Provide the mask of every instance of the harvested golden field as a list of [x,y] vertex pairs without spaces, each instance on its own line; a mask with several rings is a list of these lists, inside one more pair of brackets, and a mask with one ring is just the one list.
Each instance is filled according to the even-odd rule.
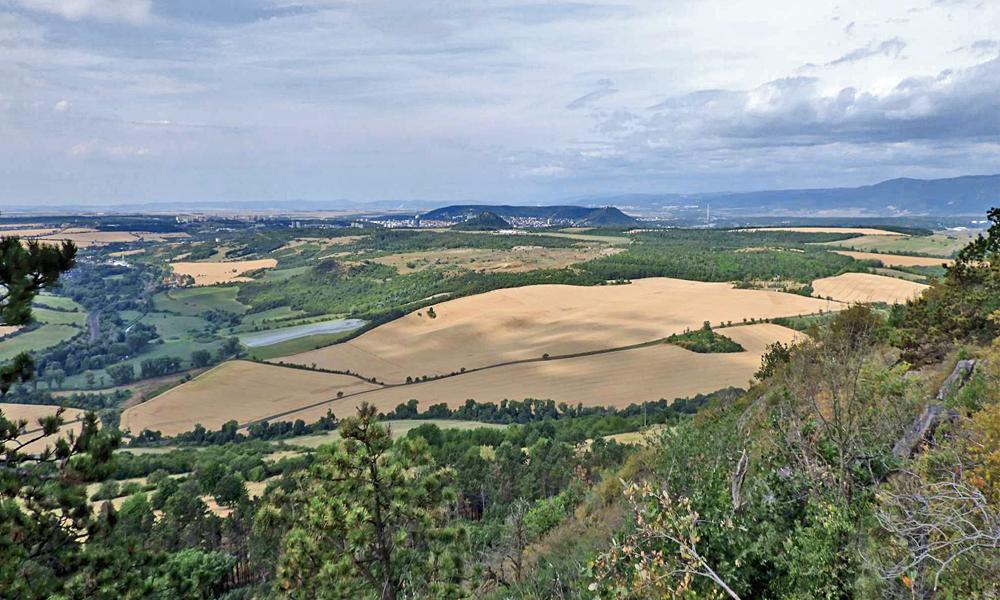
[[76,227],[59,230],[32,238],[44,243],[53,245],[62,243],[66,241],[72,241],[78,246],[84,248],[115,243],[158,242],[189,237],[187,233],[161,233],[138,231],[98,231],[93,229]]
[[587,406],[624,406],[645,401],[681,398],[714,391],[730,386],[745,387],[757,369],[768,344],[778,341],[789,343],[802,338],[804,334],[773,324],[728,327],[719,331],[744,346],[746,352],[699,354],[668,344],[664,344],[587,356],[508,365],[416,384],[382,388],[287,415],[284,420],[302,419],[313,423],[330,409],[338,416],[350,416],[361,402],[369,402],[381,411],[392,410],[399,404],[415,398],[423,408],[441,402],[455,408],[471,397],[477,401],[498,403],[503,400],[548,399],[569,404],[581,403]]
[[0,338],[5,337],[19,330],[22,326],[6,325],[0,325]]
[[424,308],[365,333],[354,340],[280,359],[285,362],[358,373],[388,383],[399,383],[410,377],[441,375],[505,362],[594,351],[651,341],[701,326],[706,319],[714,325],[724,322],[798,315],[838,309],[840,305],[816,298],[765,290],[737,290],[727,283],[708,283],[666,278],[648,278],[625,285],[593,286],[541,285],[504,289],[444,302],[433,307],[435,318]]
[[890,231],[873,228],[845,227],[762,227],[760,228],[750,228],[745,231],[785,231],[807,233],[845,233],[861,235],[908,237],[904,234]]
[[832,298],[837,301],[848,303],[882,302],[890,304],[903,303],[910,299],[915,297],[929,286],[893,277],[863,273],[846,273],[838,276],[815,280],[812,284],[816,297]]
[[853,251],[846,251],[836,250],[835,253],[853,258],[857,260],[873,260],[881,262],[884,266],[889,267],[904,266],[902,267],[915,266],[940,266],[943,264],[951,265],[954,261],[950,259],[931,257],[912,256]]
[[[55,414],[59,407],[52,405],[39,405],[0,403],[0,410],[5,418],[14,421],[24,419],[28,421],[26,429],[29,433],[19,437],[18,441],[26,441],[37,437],[38,433],[31,431],[40,429],[37,420],[42,417]],[[67,435],[71,431],[77,435],[82,428],[80,423],[74,421],[83,416],[84,411],[67,407],[63,413],[63,418],[66,423],[59,431],[59,437]],[[43,451],[46,446],[53,446],[56,436],[51,436],[45,439],[37,441],[24,447],[21,451],[35,453]]]
[[43,228],[27,226],[23,228],[4,228],[0,229],[0,237],[6,237],[35,238],[41,236],[50,235],[60,231],[56,228]]
[[172,262],[171,266],[174,272],[179,275],[190,275],[194,280],[194,285],[201,286],[235,282],[250,281],[249,277],[242,277],[242,274],[256,270],[274,268],[277,264],[277,260],[268,258],[256,260],[221,262]]
[[456,267],[482,272],[524,272],[539,269],[561,268],[577,263],[620,252],[622,248],[611,248],[601,245],[592,245],[576,248],[548,248],[529,245],[530,240],[526,240],[526,245],[518,246],[506,251],[500,250],[466,248],[407,253],[390,255],[372,259],[376,262],[396,268],[401,274],[405,274],[422,270],[431,266]]
[[191,430],[198,423],[209,429],[218,429],[227,421],[236,420],[242,423],[266,417],[335,397],[339,391],[347,394],[377,387],[349,376],[286,368],[243,361],[230,361],[217,366],[194,379],[170,390],[146,402],[126,409],[121,415],[121,428],[137,433],[145,429],[158,430],[167,436]]

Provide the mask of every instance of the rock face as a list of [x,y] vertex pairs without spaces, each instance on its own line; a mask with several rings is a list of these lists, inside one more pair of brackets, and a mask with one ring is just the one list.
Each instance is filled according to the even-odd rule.
[[955,420],[959,414],[939,404],[959,391],[967,382],[973,373],[976,365],[976,360],[961,360],[956,365],[953,371],[944,381],[935,398],[936,402],[929,404],[904,435],[893,447],[893,455],[899,458],[908,458],[912,456],[921,444],[929,440],[938,426],[943,423]]
[[943,401],[961,389],[970,378],[975,368],[976,360],[959,360],[952,373],[946,378],[938,392],[935,399],[940,402]]
[[941,423],[954,420],[958,414],[938,404],[930,404],[910,427],[906,434],[893,446],[893,455],[898,458],[910,458],[922,443],[929,440],[935,430]]

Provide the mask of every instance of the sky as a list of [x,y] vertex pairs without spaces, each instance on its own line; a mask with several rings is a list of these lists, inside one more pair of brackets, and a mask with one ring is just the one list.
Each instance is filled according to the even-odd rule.
[[376,200],[465,201],[524,203],[614,194],[722,191],[863,185],[894,177],[934,178],[1000,172],[1000,0],[756,0],[534,0],[0,0],[0,205],[30,205],[261,201],[363,202]]

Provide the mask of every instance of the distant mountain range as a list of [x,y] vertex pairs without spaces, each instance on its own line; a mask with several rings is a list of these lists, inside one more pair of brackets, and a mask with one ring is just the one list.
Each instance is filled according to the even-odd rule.
[[454,205],[435,209],[421,215],[421,219],[451,221],[466,223],[474,222],[481,218],[485,213],[517,225],[519,221],[538,221],[579,226],[632,226],[638,223],[636,219],[611,206],[605,206],[597,208],[564,205],[551,206],[477,205]]
[[[1000,175],[977,175],[928,180],[901,178],[859,187],[774,190],[688,194],[666,193],[646,193],[576,197],[554,206],[523,206],[472,204],[449,206],[427,212],[424,217],[454,220],[470,218],[487,208],[504,218],[534,218],[541,214],[553,219],[576,223],[587,218],[587,212],[602,207],[617,207],[631,213],[656,214],[674,214],[699,210],[704,212],[709,204],[712,212],[736,217],[759,216],[841,217],[846,216],[983,216],[990,207],[1000,206]],[[377,200],[363,202],[333,199],[326,201],[307,200],[183,201],[160,203],[35,205],[4,202],[4,213],[71,214],[100,212],[111,213],[160,213],[228,211],[252,211],[286,213],[345,211],[357,214],[421,212],[441,203],[425,200]],[[611,221],[602,224],[628,226],[628,215],[607,213],[601,218]]]
[[638,194],[581,198],[575,201],[585,204],[612,204],[623,208],[655,212],[695,205],[703,211],[708,204],[713,211],[735,212],[742,215],[773,215],[778,214],[808,216],[841,215],[897,216],[906,215],[955,216],[962,215],[983,216],[990,207],[1000,206],[1000,175],[986,175],[927,180],[900,178],[862,187],[771,190],[747,192],[691,194]]

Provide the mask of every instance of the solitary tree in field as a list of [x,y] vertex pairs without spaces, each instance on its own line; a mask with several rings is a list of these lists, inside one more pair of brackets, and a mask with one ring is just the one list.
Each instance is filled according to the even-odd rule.
[[459,552],[464,532],[447,524],[447,505],[454,500],[450,483],[453,473],[448,469],[437,467],[423,438],[405,439],[393,444],[389,430],[376,422],[376,409],[364,403],[355,417],[345,419],[341,426],[342,443],[322,448],[292,503],[299,508],[284,542],[278,568],[278,587],[291,598],[342,598],[375,597],[385,600],[415,597],[447,598],[461,596],[462,563]]

